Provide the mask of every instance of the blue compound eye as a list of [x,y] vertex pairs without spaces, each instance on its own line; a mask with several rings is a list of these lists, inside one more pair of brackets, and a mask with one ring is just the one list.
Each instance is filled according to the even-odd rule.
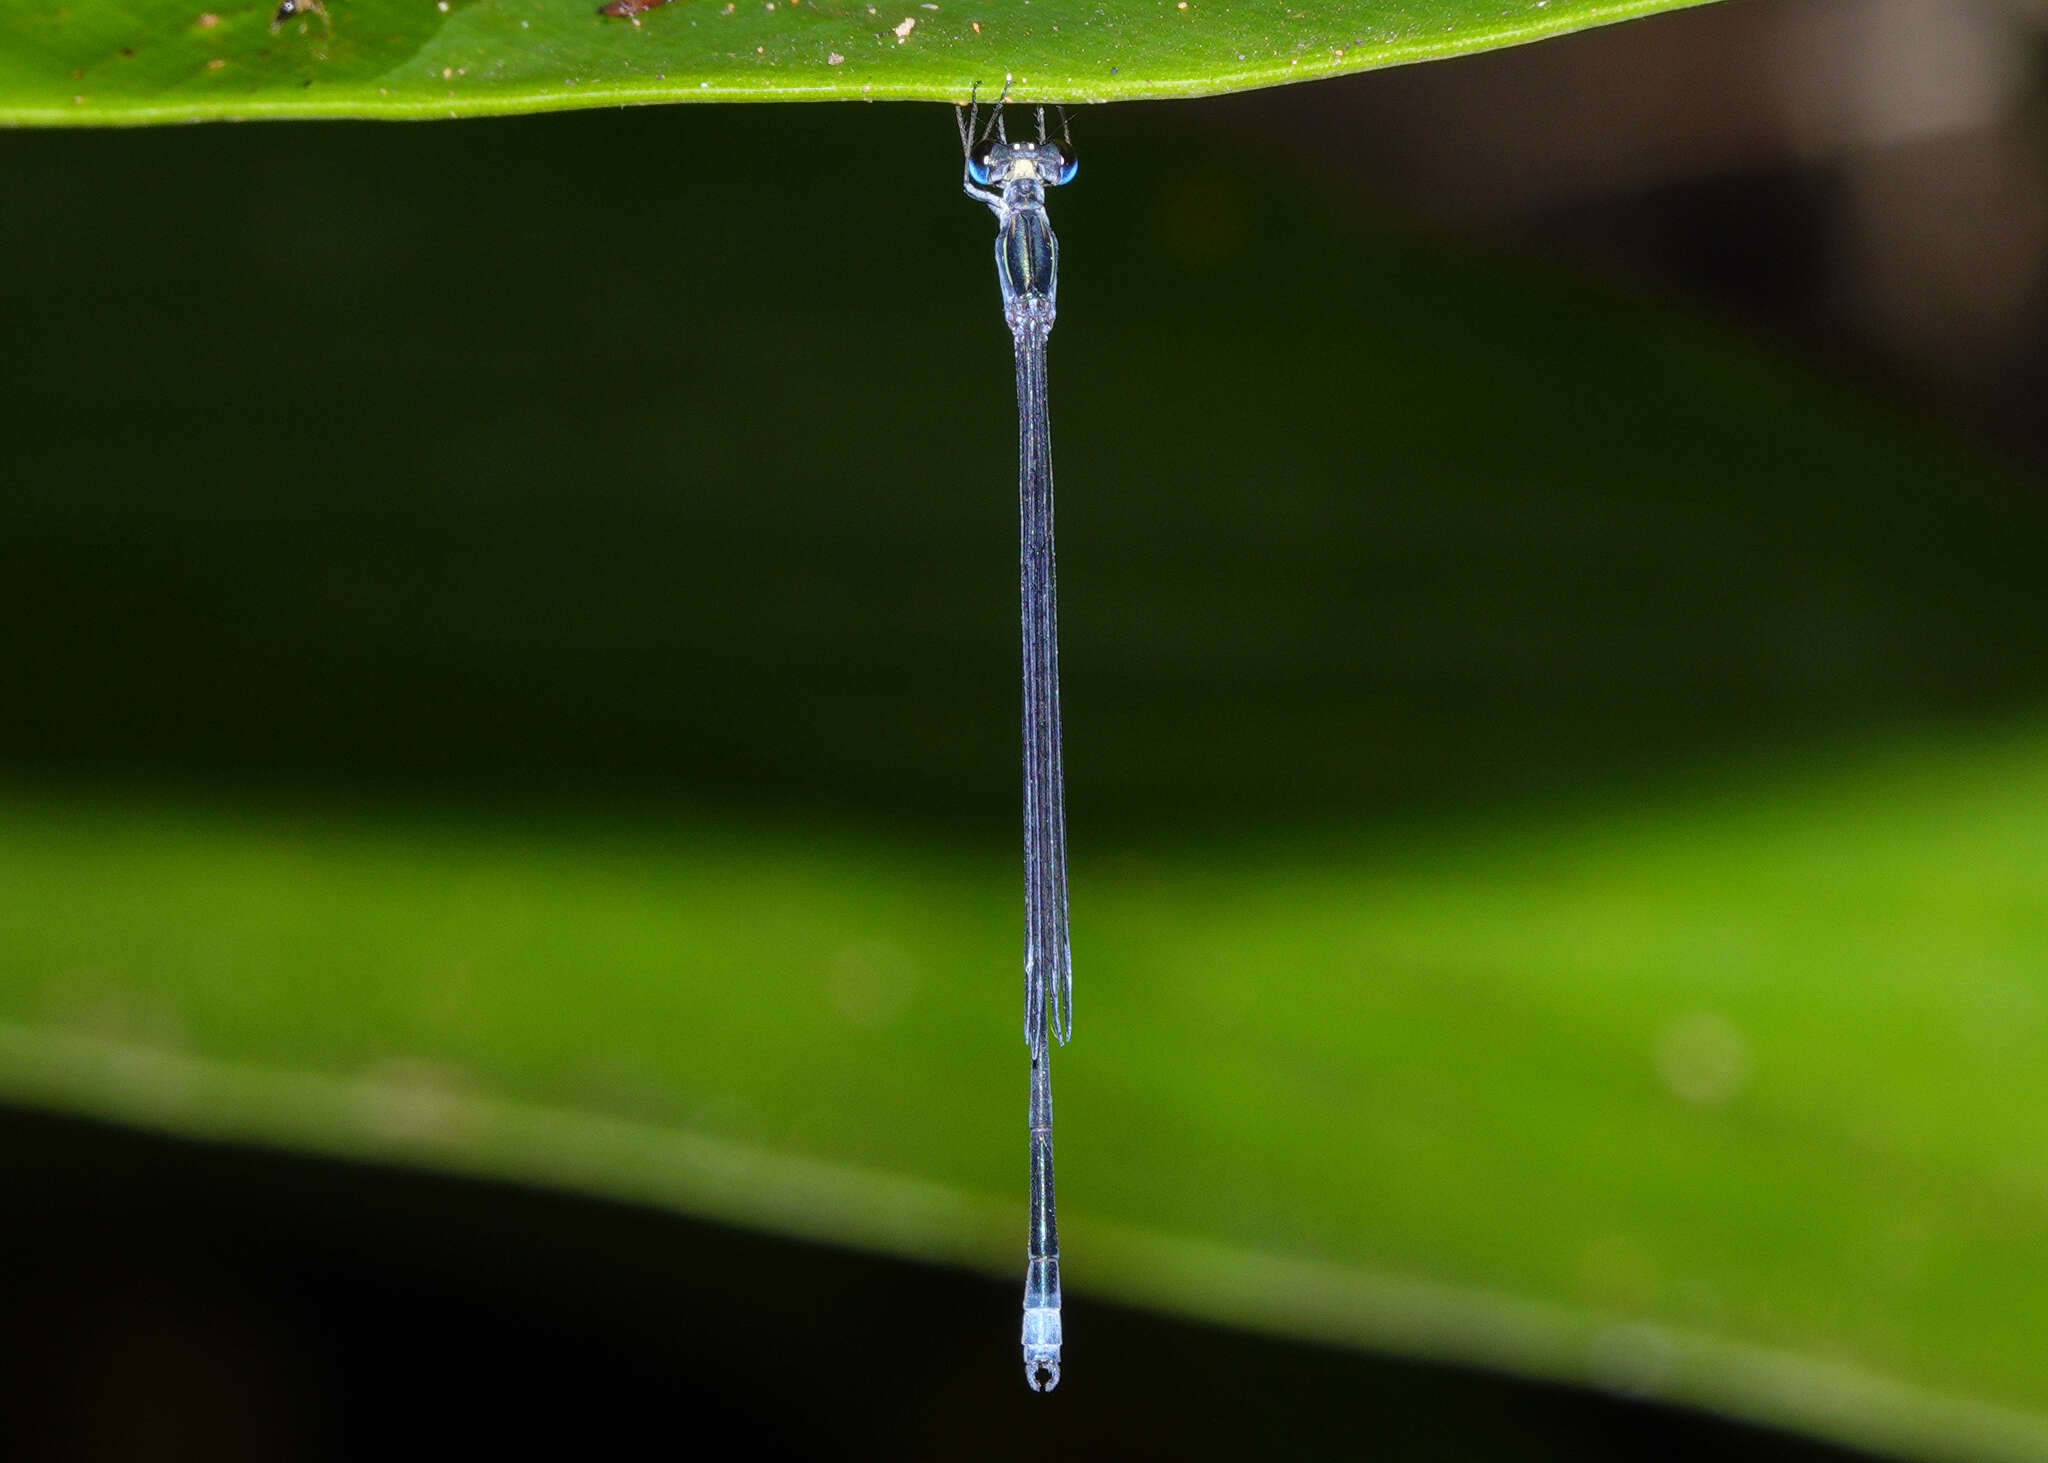
[[1078,163],[1070,143],[1050,141],[1039,144],[1041,153],[1047,155],[1051,161],[1045,175],[1048,182],[1055,185],[1064,184],[1072,180],[1078,170]]
[[1078,159],[1068,156],[1065,160],[1060,172],[1058,181],[1062,184],[1069,182],[1074,178],[1078,170]]
[[991,181],[991,165],[995,143],[994,139],[985,138],[973,145],[968,155],[967,164],[968,175],[977,185],[988,185]]

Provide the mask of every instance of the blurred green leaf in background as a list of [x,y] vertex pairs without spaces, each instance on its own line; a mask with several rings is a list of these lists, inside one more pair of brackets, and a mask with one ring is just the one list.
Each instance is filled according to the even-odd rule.
[[[1265,146],[1246,106],[1210,124],[1138,107],[1083,118],[1088,181],[1057,200],[1068,267],[1056,355],[1078,1023],[1061,1063],[1062,1194],[1072,1290],[1194,1317],[1673,1400],[1918,1457],[2024,1458],[2048,1453],[2048,619],[2039,477],[1870,382],[1848,388],[1701,314],[1595,279],[1592,254],[1538,263],[1396,225]],[[0,302],[18,361],[1,472],[0,1096],[181,1134],[558,1186],[783,1234],[1009,1275],[1021,1261],[1023,1170],[1015,829],[1013,404],[984,218],[962,204],[948,119],[927,109],[675,109],[456,128],[10,133]],[[148,84],[91,86],[112,119],[265,111],[280,82],[209,92],[143,46]],[[951,96],[966,63],[893,43],[858,53],[880,95]],[[1373,61],[1480,8],[1376,5]],[[511,6],[453,4],[420,55],[451,67]],[[623,55],[720,14],[680,3],[591,33]],[[7,7],[0,49],[17,68],[33,25],[69,44],[90,12]],[[328,30],[222,10],[224,45],[315,46]],[[479,65],[457,110],[558,104]],[[723,56],[673,74],[739,88],[769,62]],[[396,64],[364,55],[339,95],[358,111]],[[1641,8],[1559,3],[1524,34]],[[533,6],[553,46],[586,12]],[[329,3],[336,42],[375,8]],[[1190,64],[1185,91],[1242,83]]]

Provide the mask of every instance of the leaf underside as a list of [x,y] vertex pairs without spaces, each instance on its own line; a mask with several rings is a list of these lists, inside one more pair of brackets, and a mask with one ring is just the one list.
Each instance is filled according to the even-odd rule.
[[1470,53],[1704,2],[1708,0],[1356,0],[1314,7],[1165,0],[1110,5],[1100,0],[675,0],[630,17],[601,15],[589,0],[336,0],[278,22],[275,0],[47,3],[0,2],[0,121],[18,125],[114,125],[206,120],[301,118],[429,119],[680,101],[965,100],[975,85],[1026,100],[1078,103],[1212,95]]

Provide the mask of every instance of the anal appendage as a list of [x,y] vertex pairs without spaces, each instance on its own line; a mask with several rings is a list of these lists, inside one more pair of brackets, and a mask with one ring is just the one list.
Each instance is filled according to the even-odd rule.
[[1031,1259],[1027,1269],[1022,1329],[1022,1351],[1027,1383],[1034,1391],[1049,1392],[1059,1383],[1062,1330],[1059,1260],[1053,1259]]

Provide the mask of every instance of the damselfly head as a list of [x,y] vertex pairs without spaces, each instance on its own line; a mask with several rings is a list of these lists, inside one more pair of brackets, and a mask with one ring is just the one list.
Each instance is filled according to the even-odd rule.
[[985,137],[972,144],[968,156],[968,174],[976,184],[999,187],[1008,182],[1035,179],[1048,187],[1063,184],[1074,178],[1078,166],[1071,145],[1060,140],[1006,141],[999,137]]

